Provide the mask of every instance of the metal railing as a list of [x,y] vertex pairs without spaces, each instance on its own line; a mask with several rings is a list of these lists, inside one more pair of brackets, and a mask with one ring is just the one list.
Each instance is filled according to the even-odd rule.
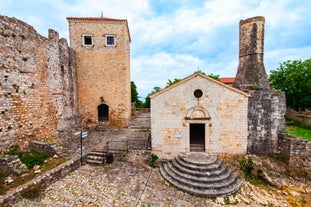
[[128,152],[130,150],[144,150],[149,149],[149,139],[136,139],[134,140],[114,140],[106,141],[105,148],[104,150],[107,152],[116,151],[124,152]]

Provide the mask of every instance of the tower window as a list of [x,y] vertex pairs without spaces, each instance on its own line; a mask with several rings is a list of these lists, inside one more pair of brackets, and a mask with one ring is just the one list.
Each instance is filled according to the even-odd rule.
[[84,46],[92,46],[93,44],[92,36],[90,35],[83,35],[83,42]]
[[107,35],[106,38],[106,46],[115,46],[115,36],[111,35]]

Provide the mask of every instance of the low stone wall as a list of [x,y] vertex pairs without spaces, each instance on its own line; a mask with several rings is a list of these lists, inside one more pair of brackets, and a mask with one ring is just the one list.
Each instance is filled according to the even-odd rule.
[[311,126],[311,112],[310,110],[301,112],[298,112],[292,109],[290,109],[288,108],[286,112],[286,117],[288,117],[289,118],[300,122]]
[[12,175],[10,174],[17,175],[21,174],[22,171],[27,172],[28,170],[27,166],[21,162],[17,155],[7,155],[5,156],[0,158],[0,173],[2,173],[6,175]]
[[291,167],[294,167],[298,169],[302,169],[307,171],[311,171],[311,143],[307,140],[301,138],[297,138],[293,136],[280,133],[278,136],[278,146],[280,155],[284,158],[286,163]]
[[71,160],[45,173],[29,182],[22,185],[9,191],[4,195],[0,196],[0,206],[11,206],[22,199],[21,192],[30,189],[32,186],[40,184],[44,187],[48,186],[52,183],[62,178],[71,172],[79,168],[81,164],[79,159],[75,159],[77,160]]
[[57,154],[57,151],[55,145],[50,145],[52,144],[36,141],[34,142],[30,142],[29,145],[30,150],[33,150],[39,152],[43,152],[47,153],[51,155]]

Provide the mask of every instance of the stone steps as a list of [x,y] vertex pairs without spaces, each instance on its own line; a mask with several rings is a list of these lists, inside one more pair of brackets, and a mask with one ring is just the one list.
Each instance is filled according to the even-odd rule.
[[191,144],[190,146],[190,150],[193,152],[204,152],[205,150],[205,145],[203,144]]
[[108,153],[104,151],[92,151],[90,152],[89,152],[86,158],[86,163],[96,165],[102,165],[108,163],[112,163],[113,161],[113,157],[112,153]]
[[170,183],[179,189],[192,194],[202,196],[211,197],[215,197],[224,196],[235,192],[241,187],[241,183],[236,174],[231,171],[230,169],[223,165],[219,159],[215,156],[212,156],[204,153],[196,152],[192,152],[188,153],[182,154],[173,159],[162,163],[160,167],[160,171],[163,177]]

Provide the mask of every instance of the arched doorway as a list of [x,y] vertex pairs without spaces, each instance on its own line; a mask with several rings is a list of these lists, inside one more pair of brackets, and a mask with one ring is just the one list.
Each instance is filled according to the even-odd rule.
[[98,121],[108,121],[109,117],[109,106],[105,104],[100,104],[98,107]]

